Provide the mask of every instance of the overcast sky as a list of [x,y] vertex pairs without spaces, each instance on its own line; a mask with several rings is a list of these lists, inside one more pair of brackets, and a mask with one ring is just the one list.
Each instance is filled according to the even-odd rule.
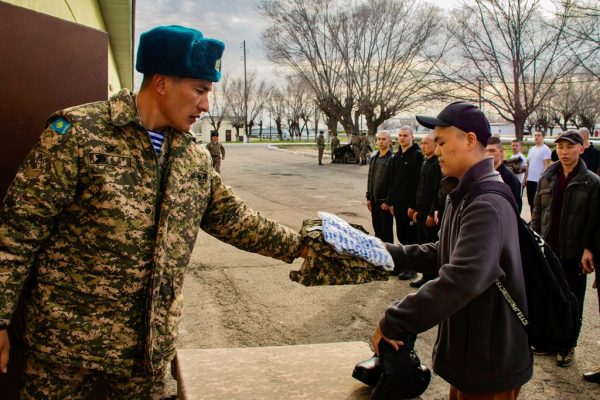
[[[231,0],[225,1],[203,0],[138,0],[136,4],[136,33],[135,38],[136,48],[141,33],[159,25],[181,25],[201,30],[205,36],[223,41],[226,45],[222,65],[224,74],[235,76],[243,76],[243,58],[242,41],[246,40],[247,64],[248,70],[256,70],[261,77],[268,77],[276,73],[269,62],[265,59],[261,44],[260,33],[267,26],[256,10],[256,6],[261,0]],[[438,0],[433,2],[445,8],[450,8],[458,3],[458,0]],[[137,72],[135,78],[137,88],[141,82],[141,75]]]
[[[255,9],[260,0],[230,0],[226,1],[204,0],[137,0],[136,5],[136,27],[135,44],[136,52],[140,33],[160,25],[181,25],[201,30],[205,36],[223,41],[226,45],[222,63],[223,73],[236,77],[243,77],[243,58],[242,41],[246,40],[247,64],[248,70],[256,70],[260,77],[271,78],[277,73],[265,58],[261,45],[260,33],[267,26]],[[450,9],[458,5],[460,0],[430,0],[442,8]],[[135,72],[136,90],[141,82],[141,75]],[[549,3],[551,0],[542,0],[542,3]]]

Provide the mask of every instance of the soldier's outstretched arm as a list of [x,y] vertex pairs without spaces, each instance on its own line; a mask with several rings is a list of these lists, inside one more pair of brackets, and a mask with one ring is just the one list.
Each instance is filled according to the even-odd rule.
[[223,184],[219,175],[211,173],[212,196],[201,222],[201,228],[213,236],[240,249],[261,254],[285,261],[289,263],[301,256],[302,249],[301,238],[299,233],[275,221],[268,219],[245,204],[241,199],[236,196],[231,188]]
[[[3,206],[0,210],[0,328],[8,326],[24,283],[34,262],[37,253],[44,241],[48,239],[53,226],[53,219],[74,196],[77,181],[78,161],[78,145],[70,123],[61,118],[50,121],[50,125],[42,134],[39,141],[24,160],[5,197]],[[0,359],[5,356],[6,346],[0,349]]]

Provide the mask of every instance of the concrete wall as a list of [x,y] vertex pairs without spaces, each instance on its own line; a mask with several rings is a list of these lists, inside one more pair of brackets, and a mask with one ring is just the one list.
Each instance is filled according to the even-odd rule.
[[[62,19],[106,32],[107,32],[103,17],[97,0],[1,0],[7,3],[25,8]],[[108,83],[107,92],[108,96],[120,90],[122,86],[111,47],[109,43],[108,50]]]

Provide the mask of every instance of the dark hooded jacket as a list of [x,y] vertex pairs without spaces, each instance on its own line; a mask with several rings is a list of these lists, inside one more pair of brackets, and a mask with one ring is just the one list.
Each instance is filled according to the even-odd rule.
[[496,193],[482,193],[464,206],[463,201],[475,183],[485,180],[501,181],[499,175],[494,171],[492,159],[487,158],[471,167],[459,181],[453,178],[445,178],[444,185],[456,185],[449,195],[449,201],[442,221],[439,242],[421,245],[386,245],[393,257],[396,269],[423,272],[439,272],[439,277],[423,285],[419,291],[391,304],[380,323],[381,332],[388,338],[397,339],[404,331],[418,334],[438,325],[438,334],[433,353],[433,371],[461,391],[476,393],[489,393],[505,391],[524,385],[532,376],[532,356],[528,343],[528,336],[516,315],[510,308],[494,283],[499,278],[519,306],[526,312],[526,298],[519,247],[517,215],[507,199]]
[[421,167],[424,157],[418,145],[415,143],[404,152],[401,148],[396,152],[392,160],[391,175],[391,183],[386,203],[395,206],[401,206],[409,208],[415,208],[417,190]]

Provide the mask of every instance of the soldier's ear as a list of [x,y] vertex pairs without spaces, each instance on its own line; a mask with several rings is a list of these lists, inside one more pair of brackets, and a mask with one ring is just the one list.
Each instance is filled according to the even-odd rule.
[[152,87],[155,92],[161,95],[165,95],[167,92],[168,81],[168,77],[164,75],[158,74],[154,74],[152,78]]

